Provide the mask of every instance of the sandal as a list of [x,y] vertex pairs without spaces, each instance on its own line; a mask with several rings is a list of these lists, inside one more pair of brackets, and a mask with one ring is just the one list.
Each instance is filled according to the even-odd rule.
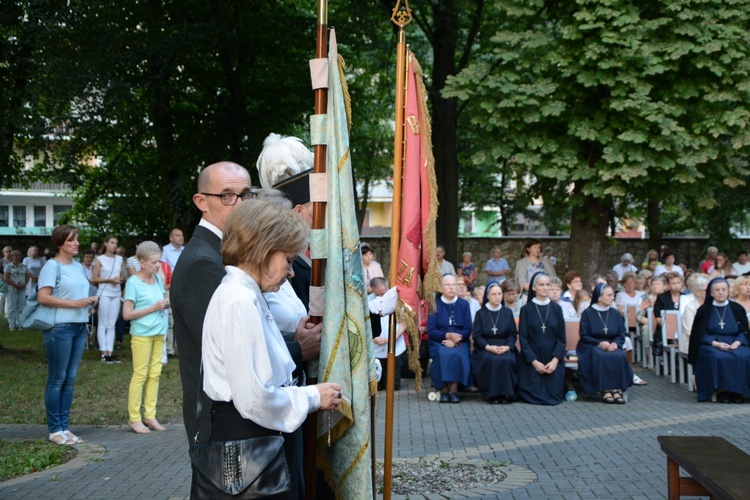
[[71,444],[81,444],[85,442],[83,439],[75,435],[69,430],[65,430],[61,432],[65,435]]
[[136,421],[132,422],[128,422],[128,424],[133,433],[140,434],[148,434],[151,432],[149,428],[144,425],[143,422],[139,421]]
[[619,390],[615,390],[611,392],[615,403],[620,404],[625,404],[625,401],[621,394]]
[[611,391],[604,391],[602,394],[602,400],[604,403],[611,404],[615,403],[615,399],[612,394]]
[[155,419],[144,419],[143,422],[150,430],[157,431],[166,431],[167,429],[163,426],[154,418]]
[[61,431],[59,431],[54,433],[50,433],[48,439],[49,442],[60,445],[66,445],[73,444],[69,438]]

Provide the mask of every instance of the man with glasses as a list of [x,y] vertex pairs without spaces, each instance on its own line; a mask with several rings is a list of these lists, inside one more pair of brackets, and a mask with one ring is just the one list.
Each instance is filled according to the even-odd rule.
[[199,392],[203,320],[211,297],[225,275],[221,254],[221,240],[225,220],[237,204],[253,196],[250,175],[242,166],[229,162],[221,162],[210,165],[202,170],[198,178],[197,193],[193,195],[193,202],[203,214],[174,269],[170,291],[170,297],[174,323],[174,336],[180,352],[180,369],[183,388],[183,416],[189,442],[192,443],[198,430],[202,439],[208,439],[211,433],[210,413],[211,403],[200,390],[204,409],[200,423],[196,422],[197,397]]
[[[174,335],[180,354],[180,369],[183,388],[183,417],[189,442],[193,444],[197,430],[204,441],[209,438],[211,431],[210,409],[211,401],[200,391],[204,409],[200,423],[196,421],[200,376],[203,320],[211,297],[225,275],[221,253],[221,241],[224,224],[230,212],[241,202],[257,195],[252,189],[250,175],[244,167],[230,162],[220,162],[209,166],[202,170],[198,179],[198,191],[193,197],[194,203],[203,214],[173,271],[170,293],[170,299],[174,322]],[[285,342],[295,363],[300,366],[309,349],[318,348],[320,327],[309,329],[302,323],[295,333],[295,340]]]

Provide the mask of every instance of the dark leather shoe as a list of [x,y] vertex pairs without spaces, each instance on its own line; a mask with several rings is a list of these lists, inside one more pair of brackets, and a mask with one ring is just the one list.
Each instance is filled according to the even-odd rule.
[[500,399],[500,403],[503,404],[511,404],[512,402],[509,396],[504,396]]
[[439,402],[442,403],[450,403],[451,401],[448,394],[446,393],[442,393],[444,394],[441,394]]
[[451,403],[461,403],[461,399],[459,397],[457,393],[450,393],[449,397]]
[[731,403],[731,401],[730,394],[726,391],[719,393],[717,396],[717,402],[726,404],[727,403]]
[[498,404],[502,403],[501,402],[500,398],[491,398],[489,401],[489,403],[494,405]]

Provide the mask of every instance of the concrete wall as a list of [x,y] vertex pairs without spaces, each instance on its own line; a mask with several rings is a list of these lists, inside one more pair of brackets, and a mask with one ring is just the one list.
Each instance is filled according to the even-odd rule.
[[[472,253],[472,259],[479,269],[478,283],[486,283],[487,277],[484,271],[484,265],[490,257],[490,251],[495,246],[500,246],[502,257],[509,261],[510,268],[514,269],[515,263],[520,257],[528,237],[478,238],[464,238],[459,239],[458,248],[460,253],[467,251]],[[698,264],[704,257],[705,249],[709,244],[706,238],[665,238],[664,243],[676,253],[678,263],[684,263],[692,268],[697,268]],[[630,239],[612,239],[608,254],[607,262],[602,264],[602,269],[610,269],[619,262],[622,254],[626,252],[631,253],[639,266],[649,249],[648,240]],[[551,245],[558,260],[557,271],[561,277],[567,270],[570,242],[568,237],[537,237],[542,243],[543,249]],[[384,272],[388,276],[390,265],[390,239],[386,237],[368,237],[363,239],[372,246],[377,261],[382,265]],[[750,251],[750,239],[740,240],[742,247]],[[460,254],[456,259],[449,259],[455,266],[460,259]],[[730,254],[730,260],[734,261],[735,256]]]

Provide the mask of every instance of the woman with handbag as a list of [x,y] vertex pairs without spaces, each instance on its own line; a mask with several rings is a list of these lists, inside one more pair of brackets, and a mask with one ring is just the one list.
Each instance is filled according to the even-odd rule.
[[[140,264],[140,270],[126,281],[123,308],[123,318],[131,322],[130,330],[133,359],[133,375],[130,383],[128,397],[129,427],[137,434],[148,434],[151,430],[162,431],[167,430],[156,420],[156,409],[163,348],[168,325],[166,311],[170,302],[164,298],[164,283],[158,276],[161,266],[160,262],[162,251],[158,244],[147,240],[139,245],[135,252]],[[140,418],[142,403],[144,408],[144,419]]]
[[78,229],[69,225],[63,225],[55,228],[52,233],[52,242],[59,250],[57,256],[46,263],[39,275],[37,300],[40,308],[45,307],[54,309],[53,327],[43,332],[48,368],[48,377],[45,389],[45,403],[49,433],[49,440],[57,444],[78,444],[84,441],[69,431],[69,415],[72,402],[74,384],[84,348],[89,306],[97,304],[98,297],[89,295],[89,284],[81,264],[72,260],[78,253]]
[[[293,275],[292,264],[297,254],[308,242],[308,224],[290,209],[281,208],[273,202],[252,199],[240,203],[226,219],[222,242],[222,255],[227,273],[211,299],[204,319],[202,342],[203,391],[211,400],[212,431],[211,436],[198,436],[191,448],[193,471],[191,498],[255,498],[259,496],[275,496],[279,498],[302,498],[304,490],[302,471],[302,448],[297,446],[301,437],[301,425],[309,414],[319,409],[332,410],[341,404],[340,385],[332,383],[298,387],[292,376],[295,366],[262,292],[277,292],[289,275]],[[263,468],[252,485],[242,481],[248,471],[236,470],[227,464],[246,464],[255,452],[265,459],[274,456],[279,457],[267,444],[271,441],[280,442],[283,435],[283,466]],[[222,488],[210,479],[225,478]],[[226,457],[230,450],[239,450],[236,457]]]

